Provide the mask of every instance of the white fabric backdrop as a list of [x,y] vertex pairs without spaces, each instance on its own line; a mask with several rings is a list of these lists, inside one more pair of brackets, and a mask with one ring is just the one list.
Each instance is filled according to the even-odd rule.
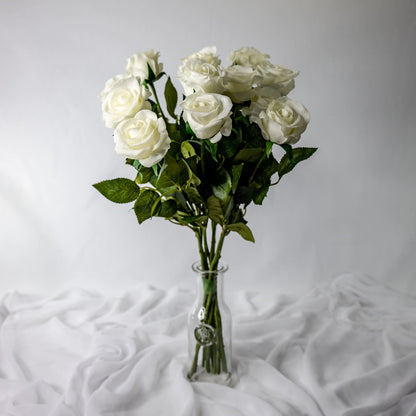
[[0,414],[12,416],[146,416],[150,415],[171,416],[304,416],[414,416],[416,412],[416,300],[396,293],[369,277],[357,275],[339,276],[330,286],[296,299],[287,296],[243,291],[227,296],[234,318],[234,345],[233,364],[236,380],[234,388],[200,382],[189,384],[185,378],[186,366],[186,315],[191,306],[192,293],[177,289],[163,290],[142,285],[117,297],[75,289],[47,298],[10,292],[0,300]]
[[91,187],[92,183],[118,176],[129,176],[133,172],[113,150],[112,131],[103,126],[98,95],[107,79],[123,71],[128,55],[153,48],[160,51],[166,70],[174,76],[181,58],[207,45],[216,45],[225,63],[230,50],[249,44],[271,55],[273,61],[301,71],[292,97],[306,104],[312,115],[312,123],[299,144],[320,147],[316,155],[299,167],[271,192],[262,208],[250,207],[247,217],[257,240],[255,245],[230,236],[224,248],[224,260],[230,265],[229,280],[231,287],[303,293],[345,271],[362,271],[387,282],[401,291],[416,294],[416,195],[414,191],[416,150],[415,84],[416,4],[411,0],[280,1],[214,0],[208,2],[184,1],[73,0],[1,0],[0,5],[0,42],[1,50],[0,81],[0,293],[13,288],[50,294],[75,285],[117,294],[141,281],[154,282],[164,287],[189,286],[189,274],[184,273],[197,256],[192,234],[156,219],[139,227],[129,207],[110,204]]

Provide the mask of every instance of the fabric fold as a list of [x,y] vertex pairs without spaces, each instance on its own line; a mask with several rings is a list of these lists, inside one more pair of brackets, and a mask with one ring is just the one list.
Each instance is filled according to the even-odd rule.
[[0,414],[11,416],[134,416],[138,415],[201,416],[250,416],[258,413],[264,416],[412,416],[416,414],[416,300],[392,290],[370,277],[352,274],[340,276],[325,288],[317,288],[301,298],[241,291],[227,298],[233,314],[233,367],[235,383],[233,388],[203,382],[189,383],[186,378],[187,354],[186,318],[193,300],[192,292],[175,288],[164,290],[143,284],[117,297],[106,296],[81,289],[68,290],[51,297],[34,296],[12,292],[4,294],[0,301]]

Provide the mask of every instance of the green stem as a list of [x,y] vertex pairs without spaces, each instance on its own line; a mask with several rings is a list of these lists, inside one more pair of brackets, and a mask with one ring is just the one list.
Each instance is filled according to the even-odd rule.
[[204,347],[204,349],[206,352],[206,356],[207,358],[205,364],[206,362],[206,370],[209,374],[211,371],[211,357],[212,351],[210,346],[206,346],[208,347]]
[[[201,345],[197,343],[195,347],[195,351],[192,364],[187,376],[190,380],[197,371],[199,365],[208,373],[217,374],[228,371],[222,328],[222,321],[218,303],[217,289],[218,279],[217,272],[225,237],[227,233],[225,225],[222,229],[218,242],[216,242],[216,223],[211,223],[212,232],[210,246],[208,243],[206,231],[206,227],[196,229],[195,234],[198,240],[198,244],[201,261],[201,267],[203,271],[207,271],[207,273],[202,273],[202,278],[211,280],[212,284],[204,288],[205,291],[202,305],[205,309],[205,316],[201,323],[208,325],[213,328],[216,334],[216,341],[211,345],[203,347],[202,357],[199,364],[198,360]],[[201,157],[203,156],[203,152],[201,152]]]
[[187,374],[188,378],[191,378],[195,373],[197,369],[198,359],[200,347],[200,344],[196,344],[195,354],[194,357],[191,368]]
[[201,162],[202,176],[203,181],[205,177],[205,140],[202,140],[201,143]]
[[261,164],[266,157],[268,155],[264,154],[260,159],[256,165],[256,166],[249,180],[249,184],[250,183],[253,181],[255,175]]
[[160,114],[164,121],[167,126],[168,122],[162,110],[158,97],[156,90],[152,81],[147,84],[151,86],[150,87],[155,98],[157,105],[159,109]]
[[213,257],[215,252],[216,238],[216,226],[218,225],[211,220],[211,229],[212,233],[211,238],[211,242],[210,259],[210,266],[212,263]]
[[220,312],[218,308],[218,304],[216,304],[215,315],[215,319],[217,327],[217,335],[220,353],[220,358],[223,370],[223,371],[227,372],[227,362],[225,353],[224,348],[224,344],[222,330],[222,322]]
[[167,218],[165,219],[172,223],[176,225],[185,226],[192,230],[192,231],[196,232],[194,228],[188,224],[184,223],[182,223],[171,218]]
[[213,271],[217,269],[219,260],[221,256],[221,253],[224,241],[226,235],[226,231],[225,226],[222,230],[219,241],[218,242],[217,248],[215,252],[215,255],[212,261],[210,266],[210,270]]
[[206,228],[203,228],[202,230],[203,240],[205,248],[205,252],[207,264],[208,262],[209,264],[210,256],[211,258],[210,253],[207,238]]
[[277,181],[273,183],[272,182],[270,186],[272,186],[277,185],[280,181],[281,177],[279,177]]
[[201,363],[198,364],[198,357],[201,345],[196,343],[195,349],[195,353],[191,367],[188,373],[188,378],[192,379],[193,375],[197,372],[199,365],[208,373],[215,374],[220,374],[223,372],[228,372],[226,355],[222,331],[222,323],[221,314],[219,308],[217,295],[215,289],[214,292],[204,295],[203,305],[206,309],[206,316],[203,322],[215,329],[216,337],[216,341],[211,345],[207,346],[203,346],[203,350],[202,354]]
[[213,362],[213,373],[215,374],[219,374],[218,358],[218,350],[216,347],[213,352],[213,358],[212,356]]
[[201,267],[204,269],[202,270],[207,270],[208,268],[208,266],[205,253],[204,253],[202,237],[201,230],[198,229],[195,233],[198,241],[198,244],[201,261]]

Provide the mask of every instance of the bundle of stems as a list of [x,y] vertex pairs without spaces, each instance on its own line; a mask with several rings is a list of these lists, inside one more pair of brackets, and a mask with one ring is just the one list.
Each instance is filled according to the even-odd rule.
[[[205,345],[197,340],[191,367],[187,375],[190,380],[198,371],[203,370],[210,374],[220,374],[229,372],[223,337],[222,319],[218,295],[219,274],[218,267],[225,236],[224,229],[221,234],[217,244],[216,241],[216,224],[211,222],[211,243],[209,246],[206,236],[206,229],[200,229],[195,232],[198,242],[201,263],[200,269],[203,291],[203,299],[201,309],[203,313],[200,317],[200,323],[202,327],[206,326],[210,327],[214,332],[214,336],[211,342]],[[197,327],[196,331],[200,329],[201,327]]]

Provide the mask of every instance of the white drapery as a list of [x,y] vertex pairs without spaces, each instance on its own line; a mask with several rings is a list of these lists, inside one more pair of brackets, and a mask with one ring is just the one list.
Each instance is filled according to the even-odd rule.
[[416,300],[390,290],[370,277],[354,275],[342,275],[328,287],[314,290],[308,295],[298,299],[282,295],[263,295],[247,292],[225,293],[233,314],[233,363],[236,380],[234,388],[206,383],[189,383],[185,376],[187,359],[186,316],[193,299],[193,293],[178,289],[162,290],[145,285],[139,286],[119,297],[109,297],[75,288],[48,299],[11,292],[4,295],[0,303],[0,414],[10,416],[131,416],[135,415],[204,416],[302,415],[315,416],[411,416],[416,414]]

